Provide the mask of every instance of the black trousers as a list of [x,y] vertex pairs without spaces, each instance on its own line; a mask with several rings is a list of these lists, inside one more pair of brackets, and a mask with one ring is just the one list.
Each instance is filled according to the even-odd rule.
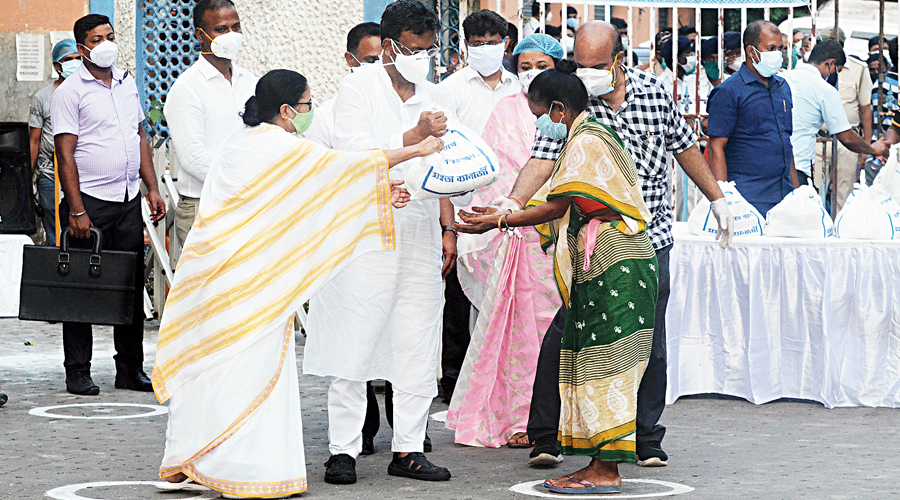
[[[636,426],[636,441],[638,445],[645,442],[663,441],[666,429],[658,422],[664,410],[667,381],[667,362],[665,316],[670,290],[669,257],[670,245],[656,251],[659,269],[659,285],[654,328],[650,358],[638,390]],[[562,307],[553,320],[542,342],[535,377],[527,431],[531,440],[557,435],[561,403],[559,392],[559,361],[566,308]]]
[[446,394],[452,394],[462,366],[470,341],[469,323],[471,303],[466,296],[461,287],[455,269],[445,280],[445,302],[443,314],[442,353],[441,365],[442,371],[441,386]]
[[[142,345],[143,333],[143,228],[141,213],[141,196],[136,196],[132,201],[114,202],[97,199],[81,192],[82,201],[93,226],[102,232],[103,249],[138,252],[137,264],[134,271],[136,288],[134,307],[134,319],[131,325],[114,326],[115,357],[117,369],[141,369],[144,357]],[[92,325],[87,323],[63,323],[64,366],[67,374],[79,371],[90,371],[92,355]],[[77,239],[70,237],[69,242],[71,248],[90,248],[92,239]],[[69,211],[67,200],[63,199],[60,205],[60,220],[68,223]]]
[[[375,392],[371,380],[367,384],[367,410],[362,431],[363,436],[374,438],[380,427],[380,414]],[[386,418],[390,427],[393,428],[392,384],[388,381],[385,381],[385,386],[384,397]]]

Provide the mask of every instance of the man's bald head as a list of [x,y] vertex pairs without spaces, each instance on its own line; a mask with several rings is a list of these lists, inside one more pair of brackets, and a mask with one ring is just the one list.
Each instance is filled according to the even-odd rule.
[[601,64],[610,64],[617,54],[624,51],[620,31],[613,25],[603,21],[592,21],[583,25],[577,32],[574,47],[574,58],[577,65],[581,67],[595,67]]

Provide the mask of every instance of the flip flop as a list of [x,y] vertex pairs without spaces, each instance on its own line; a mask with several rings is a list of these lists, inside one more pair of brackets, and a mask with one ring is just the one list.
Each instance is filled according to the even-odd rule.
[[[535,444],[535,442],[529,439],[527,443],[524,444],[522,443],[507,441],[507,447],[511,449],[515,449],[532,448]],[[527,433],[515,433],[520,434],[527,438]],[[510,439],[516,435],[514,434]]]
[[614,494],[621,493],[621,487],[613,485],[605,486],[597,486],[590,482],[585,480],[580,480],[569,475],[568,477],[572,482],[576,482],[584,486],[583,488],[566,488],[549,485],[545,482],[551,492],[563,494]]

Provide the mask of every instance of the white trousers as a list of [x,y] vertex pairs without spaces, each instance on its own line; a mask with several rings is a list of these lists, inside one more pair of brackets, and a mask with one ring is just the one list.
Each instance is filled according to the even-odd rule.
[[[367,404],[365,383],[335,378],[330,385],[328,393],[329,450],[332,455],[346,454],[356,459],[362,450],[362,430],[366,414]],[[392,452],[422,452],[430,406],[433,398],[414,395],[401,390],[393,385],[393,429]]]

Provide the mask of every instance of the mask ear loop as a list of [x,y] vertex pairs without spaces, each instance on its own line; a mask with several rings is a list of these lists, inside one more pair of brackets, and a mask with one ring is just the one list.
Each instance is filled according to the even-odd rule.
[[[211,42],[212,43],[219,44],[215,40],[206,33],[202,28],[198,27],[198,28]],[[202,55],[215,55],[215,53],[213,52],[201,52]]]
[[612,83],[611,83],[606,86],[614,86],[617,82],[619,74],[616,70],[616,65],[618,58],[618,53],[614,59],[614,61],[612,67],[612,71],[616,72],[616,75]]

